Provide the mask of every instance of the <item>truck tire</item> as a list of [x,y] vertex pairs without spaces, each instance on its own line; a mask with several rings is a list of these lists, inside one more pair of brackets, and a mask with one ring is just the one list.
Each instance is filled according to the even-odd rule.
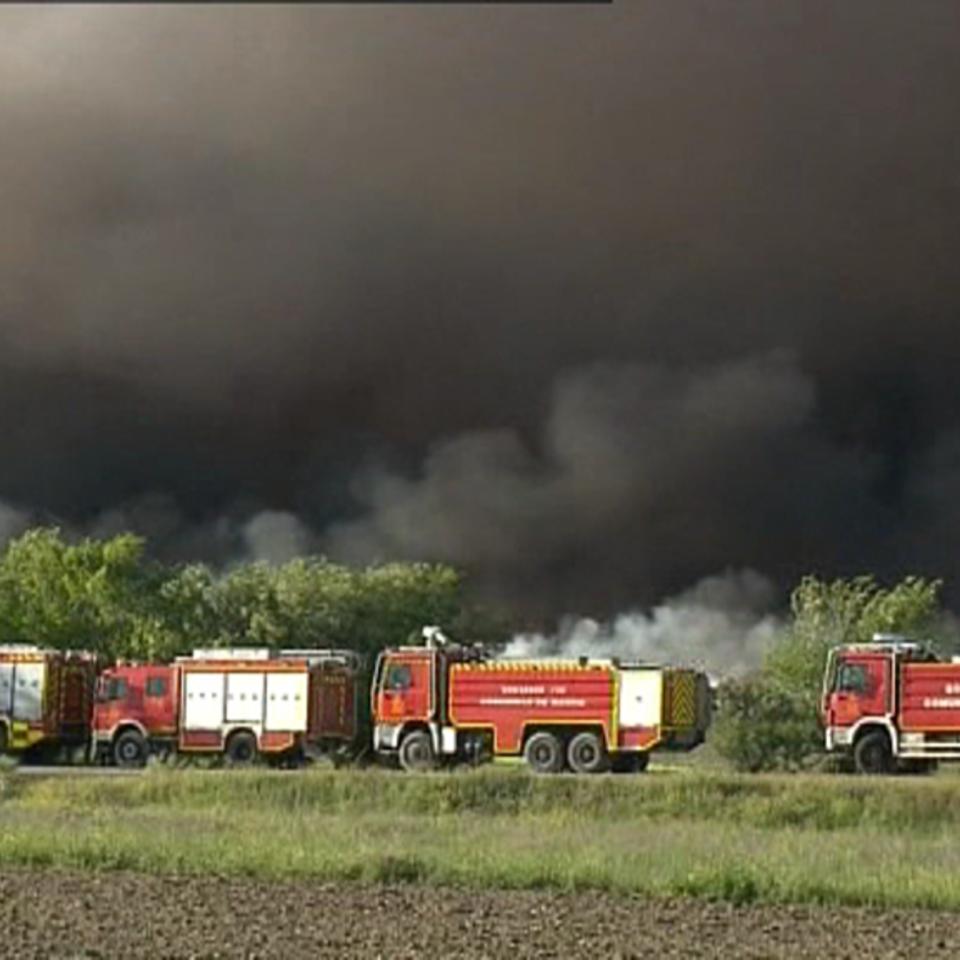
[[528,740],[524,749],[524,760],[533,772],[542,774],[559,772],[563,767],[563,750],[560,742],[554,734],[546,731],[540,731],[532,735]]
[[129,769],[145,767],[147,757],[147,744],[142,735],[137,730],[128,730],[121,733],[116,739],[113,746],[113,758],[116,766]]
[[413,730],[402,739],[399,750],[399,761],[402,768],[408,772],[424,772],[434,769],[436,762],[431,736],[426,730]]
[[6,754],[8,746],[8,739],[7,728],[5,724],[0,723],[0,755]]
[[225,754],[228,765],[235,767],[247,766],[253,764],[258,759],[258,748],[256,738],[252,732],[242,730],[231,735],[226,746]]
[[569,743],[567,754],[568,765],[572,771],[583,774],[604,772],[609,766],[609,758],[601,737],[595,733],[587,731],[575,735]]
[[613,757],[611,763],[611,768],[614,773],[640,773],[646,770],[649,764],[649,751],[640,752],[620,753]]
[[854,748],[854,762],[857,773],[868,775],[878,775],[891,773],[894,767],[889,738],[885,732],[875,730],[864,735],[858,740]]
[[911,775],[923,776],[932,774],[936,772],[938,768],[938,763],[936,759],[911,759],[902,761],[898,767],[898,771]]

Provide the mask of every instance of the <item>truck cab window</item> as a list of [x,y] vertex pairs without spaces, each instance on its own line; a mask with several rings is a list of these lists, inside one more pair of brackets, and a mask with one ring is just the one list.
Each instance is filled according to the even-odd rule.
[[167,682],[166,678],[160,677],[151,677],[147,679],[146,688],[146,696],[158,698],[166,696],[167,692]]
[[837,677],[837,691],[842,692],[867,693],[867,674],[866,667],[861,664],[844,663],[840,667]]
[[120,678],[101,678],[97,693],[97,698],[99,702],[106,702],[122,700],[126,699],[127,693],[127,680]]
[[409,665],[398,663],[394,663],[389,666],[385,679],[384,686],[386,690],[404,691],[410,688],[412,684],[412,673]]

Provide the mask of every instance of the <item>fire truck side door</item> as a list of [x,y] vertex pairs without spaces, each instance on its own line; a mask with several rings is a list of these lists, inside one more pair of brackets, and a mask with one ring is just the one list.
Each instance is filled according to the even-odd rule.
[[864,716],[881,716],[888,712],[890,685],[890,662],[888,658],[874,657],[850,657],[842,660],[838,666],[832,702],[832,724],[838,726],[851,726]]
[[14,667],[13,663],[0,663],[0,714],[8,715],[12,713],[13,705],[14,675]]
[[47,673],[46,663],[41,662],[16,663],[14,674],[13,708],[12,715],[14,720],[36,723],[43,719],[44,711],[44,696]]
[[143,714],[144,724],[151,734],[173,733],[176,725],[175,715],[174,684],[173,670],[167,667],[151,667],[146,670],[144,680]]
[[125,672],[118,674],[111,671],[102,675],[99,679],[94,714],[94,728],[102,733],[111,732],[120,721],[130,717],[130,686],[129,679]]
[[376,704],[378,720],[385,723],[396,723],[418,719],[427,720],[432,718],[433,702],[431,678],[431,662],[428,655],[402,653],[388,656],[382,670]]

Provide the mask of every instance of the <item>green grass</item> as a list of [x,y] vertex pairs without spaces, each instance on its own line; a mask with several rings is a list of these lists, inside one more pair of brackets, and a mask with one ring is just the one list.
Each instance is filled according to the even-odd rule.
[[847,777],[754,777],[679,771],[633,777],[531,777],[524,771],[489,770],[417,777],[382,771],[237,772],[157,770],[136,778],[88,777],[39,779],[3,776],[7,788],[0,791],[0,862],[8,864],[319,879],[328,881],[420,883],[695,895],[740,903],[756,901],[836,903],[960,908],[960,848],[953,841],[960,823],[960,781],[950,778],[863,780]]
[[168,807],[183,811],[214,810],[245,812],[255,809],[302,813],[398,815],[402,814],[559,815],[584,816],[596,821],[632,819],[682,819],[775,828],[792,827],[823,830],[863,827],[914,833],[960,826],[960,778],[885,778],[881,780],[834,775],[742,775],[671,771],[638,776],[534,777],[521,770],[510,771],[487,768],[468,772],[415,776],[382,770],[346,771],[320,770],[294,772],[165,770],[161,767],[138,777],[13,778],[12,797],[21,805],[93,811],[106,807]]

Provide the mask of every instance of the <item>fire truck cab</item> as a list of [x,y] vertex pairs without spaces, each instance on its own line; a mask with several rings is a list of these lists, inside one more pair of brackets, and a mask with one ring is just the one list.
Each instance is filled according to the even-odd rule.
[[450,723],[449,712],[446,707],[446,686],[451,664],[483,660],[480,649],[446,646],[439,631],[429,634],[425,631],[426,646],[399,647],[381,652],[375,664],[371,693],[373,725],[373,752],[381,756],[395,756],[405,770],[423,770],[433,768],[438,758],[462,754],[464,758],[479,760],[487,745],[482,736],[458,738]]
[[129,767],[142,766],[150,753],[171,751],[176,745],[178,726],[179,671],[172,665],[120,664],[103,671],[98,680],[93,717],[93,740],[96,757],[101,760],[111,760],[119,766]]
[[828,653],[820,707],[827,751],[847,756],[858,773],[881,774],[902,770],[916,772],[931,768],[939,759],[960,759],[960,663],[941,660],[924,645],[895,635],[876,634],[872,643],[840,646]]

